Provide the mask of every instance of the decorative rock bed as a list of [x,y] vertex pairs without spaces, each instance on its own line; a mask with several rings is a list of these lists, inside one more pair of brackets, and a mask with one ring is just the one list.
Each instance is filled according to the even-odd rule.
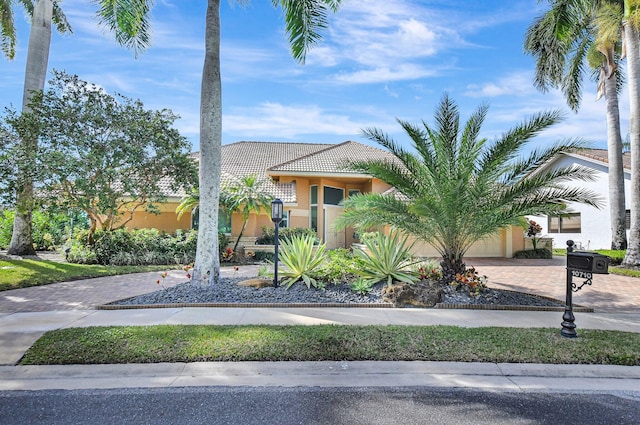
[[[329,306],[358,307],[415,307],[409,304],[395,305],[384,300],[382,292],[384,287],[382,283],[375,285],[369,294],[363,295],[355,293],[347,284],[327,285],[326,289],[307,288],[305,284],[300,282],[295,284],[288,289],[282,286],[277,288],[271,286],[260,288],[237,285],[244,279],[236,278],[222,278],[217,286],[205,286],[186,283],[151,293],[113,302],[101,308],[109,309],[162,306],[258,306],[283,307],[294,306],[298,307]],[[488,289],[477,296],[471,296],[446,285],[436,285],[442,292],[441,302],[435,304],[435,308],[455,308],[533,310],[561,310],[565,307],[561,301],[517,292],[494,289]],[[573,310],[589,311],[579,307]]]

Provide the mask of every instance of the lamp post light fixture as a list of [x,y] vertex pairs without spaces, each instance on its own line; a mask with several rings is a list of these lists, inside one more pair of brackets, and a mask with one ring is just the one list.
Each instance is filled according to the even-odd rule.
[[278,260],[279,240],[279,236],[278,232],[279,228],[279,225],[283,218],[283,202],[279,199],[276,198],[271,204],[271,219],[275,225],[274,238],[274,287],[278,287]]

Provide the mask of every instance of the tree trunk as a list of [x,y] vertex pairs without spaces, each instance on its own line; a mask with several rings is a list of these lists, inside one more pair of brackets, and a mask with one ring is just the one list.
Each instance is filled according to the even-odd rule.
[[[608,177],[609,189],[609,197],[611,224],[611,249],[618,250],[623,250],[627,248],[627,242],[625,220],[625,206],[624,173],[622,157],[622,141],[620,129],[620,123],[617,88],[617,71],[606,69],[604,75],[604,82],[606,106],[607,128],[609,173]],[[609,78],[605,76],[611,74]]]
[[443,276],[443,281],[448,282],[454,280],[457,273],[463,274],[466,270],[466,265],[463,261],[462,254],[454,252],[449,251],[444,253],[443,260],[441,264]]
[[640,41],[637,30],[627,22],[623,23],[627,56],[628,80],[630,99],[630,127],[629,132],[631,148],[631,178],[630,187],[631,225],[628,248],[623,264],[627,266],[640,266],[640,49]]
[[222,97],[220,71],[220,29],[219,0],[208,0],[205,31],[205,56],[201,88],[199,188],[200,195],[198,240],[195,261],[192,276],[192,283],[201,284],[214,284],[218,282],[220,269],[220,263],[218,249],[218,216],[221,161],[221,131]]
[[244,221],[239,235],[235,243],[233,248],[233,252],[236,253],[237,249],[237,248],[245,230],[248,223],[248,219]]
[[[43,90],[46,77],[51,37],[51,29],[53,6],[52,0],[39,0],[35,4],[30,31],[25,74],[22,111],[28,113],[30,103],[35,92]],[[20,187],[18,191],[16,202],[16,212],[13,225],[13,231],[8,253],[14,255],[35,255],[32,239],[32,214],[34,201],[33,194],[34,185],[33,166],[27,158],[27,162],[19,165],[19,177]],[[37,135],[32,138],[22,140],[28,159],[33,157],[37,150]]]

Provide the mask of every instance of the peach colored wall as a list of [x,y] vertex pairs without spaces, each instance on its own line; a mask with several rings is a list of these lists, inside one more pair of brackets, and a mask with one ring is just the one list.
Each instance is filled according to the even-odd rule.
[[153,228],[170,233],[172,233],[179,229],[186,230],[191,228],[191,213],[185,213],[178,221],[175,209],[179,203],[170,203],[158,205],[161,212],[159,215],[152,214],[141,210],[134,212],[132,220],[128,222],[125,226],[128,229]]

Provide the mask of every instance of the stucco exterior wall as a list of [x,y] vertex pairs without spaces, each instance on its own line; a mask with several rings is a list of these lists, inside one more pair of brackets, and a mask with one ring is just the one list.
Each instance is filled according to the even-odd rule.
[[[581,216],[581,231],[577,233],[549,233],[548,216],[535,216],[529,217],[542,226],[542,236],[553,238],[553,248],[566,248],[566,241],[570,239],[579,243],[582,249],[594,250],[599,249],[610,249],[611,243],[611,236],[610,215],[608,193],[608,167],[604,164],[579,158],[562,155],[562,157],[554,163],[553,167],[564,167],[576,164],[588,167],[594,170],[596,180],[591,182],[575,181],[566,183],[567,186],[585,188],[597,193],[604,200],[601,209],[577,203],[568,203],[568,209],[573,212],[579,212]],[[629,209],[630,201],[630,173],[625,171],[625,194],[627,209]],[[627,238],[630,233],[627,229]]]
[[[515,252],[524,248],[524,235],[520,227],[515,227],[500,231],[495,235],[479,241],[472,245],[465,255],[465,258],[481,257],[506,258],[512,258]],[[413,254],[419,256],[433,258],[439,258],[440,254],[429,244],[422,242],[418,242],[414,245]]]
[[185,213],[178,221],[175,211],[180,202],[169,202],[161,204],[156,204],[160,211],[159,216],[142,210],[135,211],[132,219],[124,226],[129,229],[155,228],[162,231],[163,230],[169,233],[174,233],[177,229],[186,230],[191,229],[191,213]]

